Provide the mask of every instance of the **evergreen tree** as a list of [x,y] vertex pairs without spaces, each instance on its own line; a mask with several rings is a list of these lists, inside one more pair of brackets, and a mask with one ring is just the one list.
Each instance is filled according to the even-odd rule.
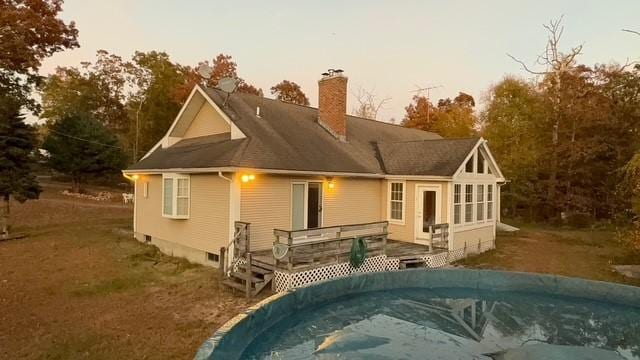
[[77,115],[72,115],[63,118],[51,125],[49,134],[45,140],[43,148],[49,152],[49,163],[52,168],[62,173],[69,175],[72,179],[72,188],[74,192],[79,192],[83,183],[90,177],[102,176],[119,171],[125,164],[125,157],[117,138],[110,131],[97,121],[88,117]]
[[0,120],[0,192],[4,202],[0,214],[0,237],[5,238],[9,236],[10,202],[12,198],[20,202],[30,199],[37,199],[41,191],[35,176],[32,171],[35,160],[33,155],[35,140],[35,129],[24,122],[24,118],[20,112],[20,106],[15,104],[9,104],[6,98],[0,104],[1,114],[8,114]]

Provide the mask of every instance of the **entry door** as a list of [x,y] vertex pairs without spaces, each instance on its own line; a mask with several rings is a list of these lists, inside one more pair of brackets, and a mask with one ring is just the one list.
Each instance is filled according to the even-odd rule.
[[318,182],[296,182],[292,184],[292,230],[298,230],[322,227],[322,183]]
[[432,225],[441,223],[441,191],[439,186],[417,186],[416,197],[416,217],[417,237],[420,239],[428,239],[429,229],[429,225]]

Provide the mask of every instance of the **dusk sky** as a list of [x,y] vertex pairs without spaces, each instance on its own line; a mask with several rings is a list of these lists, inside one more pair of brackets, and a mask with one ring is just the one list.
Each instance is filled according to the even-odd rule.
[[[565,14],[563,49],[584,43],[584,53],[578,61],[589,64],[640,59],[640,37],[620,31],[624,28],[640,30],[640,0],[605,1],[458,1],[319,1],[312,3],[297,1],[139,1],[116,0],[106,1],[65,0],[62,17],[77,23],[81,48],[57,54],[46,60],[40,72],[47,75],[57,66],[78,65],[80,61],[93,60],[97,49],[104,49],[129,59],[135,50],[159,50],[168,52],[173,60],[186,65],[194,65],[221,52],[232,55],[238,65],[239,75],[269,95],[269,88],[284,78],[299,83],[310,99],[312,107],[317,105],[317,81],[327,68],[343,68],[348,76],[351,91],[360,86],[373,90],[380,98],[391,97],[391,101],[379,115],[380,120],[401,119],[416,87],[439,85],[444,87],[432,91],[430,98],[453,97],[460,91],[469,92],[480,102],[488,87],[507,74],[528,75],[506,53],[510,53],[532,64],[545,45],[546,33],[541,24]],[[350,112],[356,103],[351,97],[348,107]]]

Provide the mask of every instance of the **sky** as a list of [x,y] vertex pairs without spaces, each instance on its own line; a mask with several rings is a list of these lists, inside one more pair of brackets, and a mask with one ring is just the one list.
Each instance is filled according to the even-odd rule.
[[[220,53],[230,54],[237,63],[239,76],[269,94],[269,88],[284,79],[298,82],[309,98],[312,106],[317,106],[317,81],[327,68],[341,68],[349,78],[349,89],[353,94],[360,86],[373,92],[380,98],[392,98],[378,114],[378,120],[401,119],[417,88],[442,86],[431,91],[431,99],[454,97],[461,91],[471,94],[481,104],[490,86],[509,74],[528,76],[517,63],[507,57],[509,53],[533,65],[538,54],[544,49],[547,35],[541,25],[564,14],[565,30],[562,43],[563,49],[584,43],[583,55],[578,60],[589,65],[640,59],[640,37],[621,31],[622,28],[640,30],[640,0],[597,1],[593,0],[557,0],[515,1],[511,0],[459,1],[229,1],[197,0],[189,1],[113,0],[107,1],[65,0],[61,18],[76,21],[81,48],[58,53],[44,61],[41,74],[49,74],[58,66],[77,66],[82,61],[93,61],[97,49],[103,49],[129,59],[135,51],[161,50],[168,53],[175,62],[193,66]],[[350,94],[348,112],[356,106],[356,100]]]

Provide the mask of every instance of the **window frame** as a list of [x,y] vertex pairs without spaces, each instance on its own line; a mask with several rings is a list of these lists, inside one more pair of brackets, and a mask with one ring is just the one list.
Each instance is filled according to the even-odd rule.
[[[178,219],[189,219],[190,215],[191,195],[191,186],[190,175],[184,174],[167,173],[162,175],[162,203],[161,210],[163,218]],[[165,193],[166,189],[165,184],[166,179],[172,179],[172,191],[171,196],[172,208],[170,214],[165,213]],[[177,214],[178,202],[178,198],[187,198],[187,208],[186,206],[187,213],[181,215]],[[178,180],[187,180],[187,196],[178,196]]]
[[[388,182],[387,203],[387,220],[391,223],[401,225],[405,225],[406,215],[406,200],[407,196],[406,181],[402,180],[391,180]],[[401,219],[394,219],[391,212],[392,206],[392,202],[401,202]],[[401,184],[402,188],[401,194],[403,198],[400,200],[392,200],[392,192],[393,184]]]
[[494,210],[493,206],[494,202],[494,184],[486,184],[487,189],[486,190],[486,197],[487,195],[486,202],[486,212],[485,217],[486,221],[493,221],[494,215]]
[[[486,192],[484,183],[479,183],[481,184],[476,184],[476,193],[475,198],[476,210],[475,218],[476,222],[481,223],[485,222],[486,217],[485,216],[485,211],[486,213],[485,206],[486,206],[485,199],[485,192]],[[481,214],[482,220],[480,217]]]
[[[462,225],[463,223],[462,199],[464,194],[462,190],[463,183],[454,183],[453,190],[453,221],[454,225]],[[456,210],[458,210],[458,217],[456,222]],[[458,198],[456,203],[456,194]]]
[[[471,183],[465,183],[464,190],[464,224],[471,224],[475,223],[475,197],[474,193],[475,184]],[[471,211],[470,214],[470,220],[468,220],[467,209],[470,206]],[[468,196],[470,193],[470,200],[468,200]],[[468,191],[469,187],[471,190],[471,192]]]

